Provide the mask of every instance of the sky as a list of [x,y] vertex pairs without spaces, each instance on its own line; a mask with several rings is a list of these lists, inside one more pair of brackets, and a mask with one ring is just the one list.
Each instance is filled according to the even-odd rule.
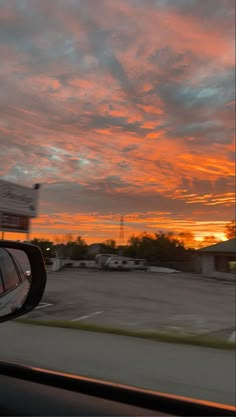
[[222,239],[225,224],[234,218],[235,182],[234,137],[235,84],[234,77],[235,55],[235,35],[234,31],[235,7],[233,0],[39,0],[0,0],[0,178],[30,186],[35,183],[41,183],[39,215],[32,223],[32,236],[49,237],[70,233],[83,236],[89,243],[102,241],[108,238],[118,239],[120,215],[124,216],[125,238],[143,231],[150,233],[160,230],[173,232],[192,231],[197,239],[213,234]]

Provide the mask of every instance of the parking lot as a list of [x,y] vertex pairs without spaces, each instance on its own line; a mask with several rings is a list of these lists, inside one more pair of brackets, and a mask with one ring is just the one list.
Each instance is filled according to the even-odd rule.
[[49,273],[45,294],[41,304],[28,317],[32,319],[69,320],[78,321],[131,329],[132,330],[160,330],[183,331],[193,333],[218,332],[226,335],[234,330],[235,324],[235,284],[206,279],[199,275],[183,273],[175,273],[171,274],[143,272],[110,272],[81,269],[68,269]]

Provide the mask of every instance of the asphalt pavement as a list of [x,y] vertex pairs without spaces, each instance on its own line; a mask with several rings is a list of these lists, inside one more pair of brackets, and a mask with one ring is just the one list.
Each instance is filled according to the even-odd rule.
[[28,315],[31,319],[62,320],[82,321],[104,326],[110,326],[133,330],[177,331],[196,334],[214,332],[217,337],[228,340],[235,328],[235,287],[234,283],[223,282],[207,279],[198,274],[182,273],[165,274],[161,273],[150,273],[141,271],[133,272],[117,272],[90,270],[75,268],[49,273],[45,293],[41,304]]
[[0,325],[0,359],[23,364],[104,379],[145,388],[206,400],[235,405],[235,352],[201,347],[161,343],[142,339],[106,334],[102,334],[68,329],[44,327],[11,322]]

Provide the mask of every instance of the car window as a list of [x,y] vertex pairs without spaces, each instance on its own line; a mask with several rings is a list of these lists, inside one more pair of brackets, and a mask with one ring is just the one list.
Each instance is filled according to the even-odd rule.
[[18,274],[18,273],[11,257],[5,249],[0,248],[0,266],[3,283],[4,285],[5,291],[12,289],[13,289],[19,284],[20,280]]

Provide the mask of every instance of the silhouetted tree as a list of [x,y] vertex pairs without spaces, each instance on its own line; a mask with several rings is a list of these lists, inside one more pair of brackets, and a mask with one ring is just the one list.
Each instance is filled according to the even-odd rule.
[[62,236],[63,242],[66,244],[74,241],[75,239],[74,235],[70,233],[66,233],[66,234]]
[[31,240],[31,243],[37,246],[41,249],[44,259],[50,258],[54,256],[55,255],[54,250],[54,246],[52,241],[45,239],[44,239],[35,238]]
[[59,244],[54,245],[54,250],[56,257],[62,259],[66,259],[67,257],[67,248],[65,244],[61,243]]
[[197,246],[197,242],[196,242],[194,234],[191,232],[185,231],[187,232],[180,232],[177,237],[184,245],[186,247],[191,248],[195,248]]
[[171,234],[167,234],[160,232],[154,235],[150,235],[146,233],[144,233],[138,236],[133,236],[128,240],[128,245],[124,251],[125,255],[136,258],[143,258],[150,262],[154,262],[158,261],[162,262],[175,261],[185,261],[189,260],[192,255],[193,251],[185,248],[183,242],[177,239]]
[[68,242],[69,247],[70,245],[71,251],[71,256],[70,256],[72,260],[82,260],[86,259],[87,256],[88,246],[85,240],[80,236],[78,236],[75,241],[71,242]]
[[230,221],[225,227],[225,232],[224,232],[226,237],[228,238],[226,239],[231,239],[236,237],[236,221],[234,220]]
[[113,239],[107,239],[106,241],[102,243],[100,251],[100,253],[105,253],[116,254],[117,252],[117,248],[116,241]]
[[199,241],[198,247],[205,247],[210,246],[214,244],[219,243],[221,240],[217,238],[213,235],[208,235],[210,236],[204,236],[203,240],[200,243]]

